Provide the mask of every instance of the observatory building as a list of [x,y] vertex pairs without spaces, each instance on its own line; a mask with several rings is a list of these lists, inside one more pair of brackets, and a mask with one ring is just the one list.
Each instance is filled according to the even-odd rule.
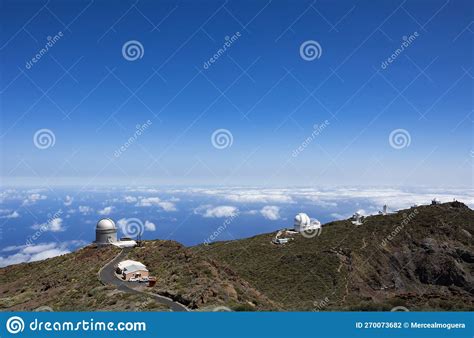
[[117,229],[113,220],[108,218],[104,218],[99,221],[96,226],[96,239],[95,243],[99,245],[103,245],[112,244],[117,242]]
[[321,228],[321,224],[318,220],[314,219],[311,219],[307,214],[303,213],[300,213],[295,216],[294,223],[294,227],[295,231],[299,232],[303,232],[309,230],[313,230]]
[[353,221],[352,219],[352,224],[356,225],[356,226],[364,224],[362,222],[362,220],[363,216],[358,212],[356,212],[352,217]]
[[133,247],[137,246],[137,242],[129,238],[123,238],[119,240],[117,238],[117,229],[113,220],[108,218],[105,218],[98,221],[96,228],[96,239],[94,243],[100,246],[103,245],[108,245],[110,244],[122,248]]

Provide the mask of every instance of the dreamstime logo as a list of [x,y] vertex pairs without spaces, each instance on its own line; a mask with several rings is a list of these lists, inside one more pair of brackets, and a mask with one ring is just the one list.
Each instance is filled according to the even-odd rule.
[[320,235],[322,231],[322,227],[318,228],[308,229],[302,231],[301,234],[303,237],[308,238],[312,238]]
[[33,245],[34,242],[45,232],[49,230],[53,226],[54,222],[57,222],[62,214],[63,213],[61,209],[60,209],[52,215],[48,214],[48,217],[47,222],[42,224],[38,226],[38,230],[31,236],[28,237],[26,241],[26,245],[29,246]]
[[233,142],[233,136],[231,132],[229,130],[225,129],[217,129],[212,133],[211,140],[212,145],[217,149],[224,149],[232,146]]
[[203,67],[206,70],[210,68],[212,64],[214,64],[233,44],[234,43],[241,37],[241,33],[238,31],[231,36],[227,36],[225,37],[225,41],[221,48],[218,49],[211,58],[204,62]]
[[136,129],[133,135],[127,139],[127,141],[123,144],[114,152],[114,156],[117,158],[121,156],[134,142],[136,142],[139,137],[152,125],[152,121],[147,119],[146,123],[142,124],[138,124],[136,125]]
[[305,150],[313,140],[323,132],[326,127],[330,124],[328,120],[325,120],[322,124],[318,125],[319,124],[314,124],[312,133],[301,143],[301,145],[292,152],[292,156],[295,158]]
[[25,326],[24,322],[22,318],[17,316],[13,316],[8,319],[6,323],[6,328],[8,332],[12,334],[16,334],[20,332],[23,332]]
[[385,237],[382,241],[380,246],[383,248],[399,234],[405,227],[407,225],[415,218],[418,214],[419,213],[417,209],[415,209],[409,214],[404,213],[402,216],[402,220],[399,226],[394,227],[390,234]]
[[327,297],[324,298],[324,299],[318,302],[316,301],[313,302],[314,310],[315,311],[321,311],[328,306],[329,302],[329,298]]
[[315,59],[319,59],[322,55],[322,48],[320,44],[316,41],[312,40],[307,40],[300,45],[300,50],[299,50],[301,58],[306,61],[314,61]]
[[56,35],[47,37],[47,41],[43,48],[42,48],[36,53],[34,57],[27,61],[25,67],[26,69],[30,69],[38,62],[39,62],[42,57],[47,54],[52,47],[63,37],[63,34],[60,30]]
[[403,39],[403,41],[400,46],[400,47],[393,51],[391,55],[387,59],[382,62],[381,67],[381,68],[385,70],[388,66],[396,60],[400,54],[404,52],[420,35],[416,30],[415,32],[414,32],[408,36],[403,36],[402,41]]
[[225,220],[222,225],[217,228],[205,241],[204,239],[204,244],[207,245],[214,241],[219,237],[222,232],[226,230],[227,226],[231,224],[239,215],[238,211]]
[[123,232],[125,236],[130,237],[142,236],[145,228],[143,223],[140,219],[136,218],[127,218],[121,226],[122,232]]
[[142,44],[139,41],[135,40],[130,40],[125,43],[122,48],[122,54],[125,59],[129,61],[135,61],[144,57],[144,48]]
[[392,307],[391,312],[409,312],[409,309],[403,306],[397,306],[393,308]]
[[56,141],[55,134],[49,129],[41,129],[36,131],[33,137],[33,142],[35,146],[39,149],[43,150],[54,146]]
[[389,138],[389,143],[391,147],[398,150],[407,147],[409,147],[411,143],[411,136],[409,132],[407,130],[403,129],[395,129],[390,133]]

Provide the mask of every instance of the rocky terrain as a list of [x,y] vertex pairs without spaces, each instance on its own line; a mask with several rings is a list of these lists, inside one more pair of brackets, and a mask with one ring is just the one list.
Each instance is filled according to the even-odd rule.
[[215,306],[223,305],[238,310],[267,310],[276,308],[276,304],[258,291],[249,283],[236,274],[233,270],[211,258],[196,253],[177,242],[156,240],[157,241],[145,241],[143,247],[135,248],[129,257],[144,263],[154,276],[157,276],[157,282],[153,291],[166,296],[187,306],[192,309],[207,308],[211,309]]
[[[133,311],[168,310],[168,308],[155,302],[151,297],[121,292],[111,285],[103,285],[98,278],[98,270],[121,251],[115,247],[97,248],[91,245],[76,252],[38,262],[19,264],[0,269],[0,310],[7,311],[28,310],[44,310],[45,305],[55,311],[128,310]],[[171,298],[192,309],[212,310],[219,306],[225,305],[239,310],[262,310],[276,308],[275,304],[228,268],[194,253],[180,244],[172,241],[157,241],[144,241],[142,247],[135,248],[129,257],[143,262],[157,279],[156,286],[151,288],[143,286],[139,288],[147,292],[157,293]]]
[[[324,225],[320,233],[310,239],[296,233],[288,244],[277,245],[271,242],[276,233],[264,234],[241,240],[220,242],[188,248],[174,241],[144,241],[144,245],[133,250],[128,257],[145,263],[152,275],[157,277],[157,285],[146,290],[167,296],[195,310],[213,310],[217,305],[243,311],[288,310],[328,311],[333,310],[389,310],[400,305],[410,310],[474,310],[474,212],[462,203],[454,202],[445,204],[415,207],[392,214],[365,217],[362,225],[355,225],[349,220],[332,222]],[[118,310],[163,311],[169,310],[147,296],[123,293],[110,286],[102,285],[97,276],[99,269],[119,253],[119,249],[111,247],[98,249],[91,245],[76,252],[38,262],[15,265],[0,269],[0,310],[34,310],[45,305],[56,311]]]
[[149,297],[140,295],[133,295],[117,291],[115,287],[102,285],[98,278],[98,271],[102,266],[120,252],[117,248],[111,247],[103,248],[99,250],[92,246],[88,246],[76,252],[37,262],[19,264],[0,269],[0,311],[61,311],[120,310],[140,311],[159,310],[168,310]]

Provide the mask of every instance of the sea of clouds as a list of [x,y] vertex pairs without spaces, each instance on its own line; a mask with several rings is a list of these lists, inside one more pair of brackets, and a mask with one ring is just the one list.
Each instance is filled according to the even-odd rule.
[[85,191],[73,188],[49,189],[6,188],[0,191],[0,267],[23,262],[32,262],[68,253],[93,241],[96,221],[107,216],[114,219],[120,231],[131,218],[140,221],[146,239],[156,238],[177,240],[187,245],[201,244],[225,224],[225,231],[219,232],[219,237],[213,236],[213,240],[225,240],[241,238],[292,226],[293,215],[302,211],[324,222],[348,218],[356,211],[365,215],[376,214],[386,203],[392,212],[415,205],[429,204],[434,197],[445,203],[456,199],[474,208],[474,189],[359,187],[313,188],[208,187],[183,188],[179,187],[155,188],[147,187],[104,187]]

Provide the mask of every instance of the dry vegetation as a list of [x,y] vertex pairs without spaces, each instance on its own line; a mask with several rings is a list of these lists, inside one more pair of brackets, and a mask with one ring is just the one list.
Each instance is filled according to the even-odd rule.
[[[265,234],[242,240],[222,242],[188,248],[172,241],[145,241],[143,247],[135,248],[128,257],[142,261],[157,278],[157,285],[149,291],[168,296],[194,309],[209,310],[221,304],[236,310],[389,310],[395,306],[403,306],[413,310],[474,310],[474,254],[473,250],[474,212],[461,203],[447,203],[440,205],[417,207],[386,216],[372,216],[365,219],[363,225],[355,226],[348,220],[333,222],[325,225],[321,234],[313,239],[296,235],[294,240],[282,246],[270,243],[275,233]],[[89,246],[76,252],[38,262],[16,265],[0,269],[0,309],[4,311],[13,310],[33,310],[46,305],[57,311],[126,310],[168,310],[147,296],[127,294],[116,290],[113,286],[103,286],[96,275],[102,266],[118,254],[119,249],[111,247],[99,249]]]
[[119,250],[112,247],[97,249],[93,246],[88,246],[76,252],[37,262],[20,264],[0,269],[0,310],[7,311],[31,311],[46,305],[55,311],[123,310],[166,310],[166,308],[156,303],[152,298],[146,296],[126,294],[118,291],[112,286],[104,286],[98,279],[98,270],[108,261],[118,254]]
[[[474,310],[474,254],[473,250],[474,212],[462,203],[447,203],[442,205],[426,206],[405,210],[385,216],[373,216],[365,219],[364,224],[356,227],[349,221],[339,221],[326,224],[319,236],[312,238],[296,236],[294,241],[278,246],[270,243],[274,234],[261,235],[246,239],[198,246],[192,249],[197,253],[215,259],[231,268],[269,298],[282,305],[282,309],[297,310],[389,310],[395,306],[404,306],[412,310]],[[392,234],[393,238],[386,240]]]

